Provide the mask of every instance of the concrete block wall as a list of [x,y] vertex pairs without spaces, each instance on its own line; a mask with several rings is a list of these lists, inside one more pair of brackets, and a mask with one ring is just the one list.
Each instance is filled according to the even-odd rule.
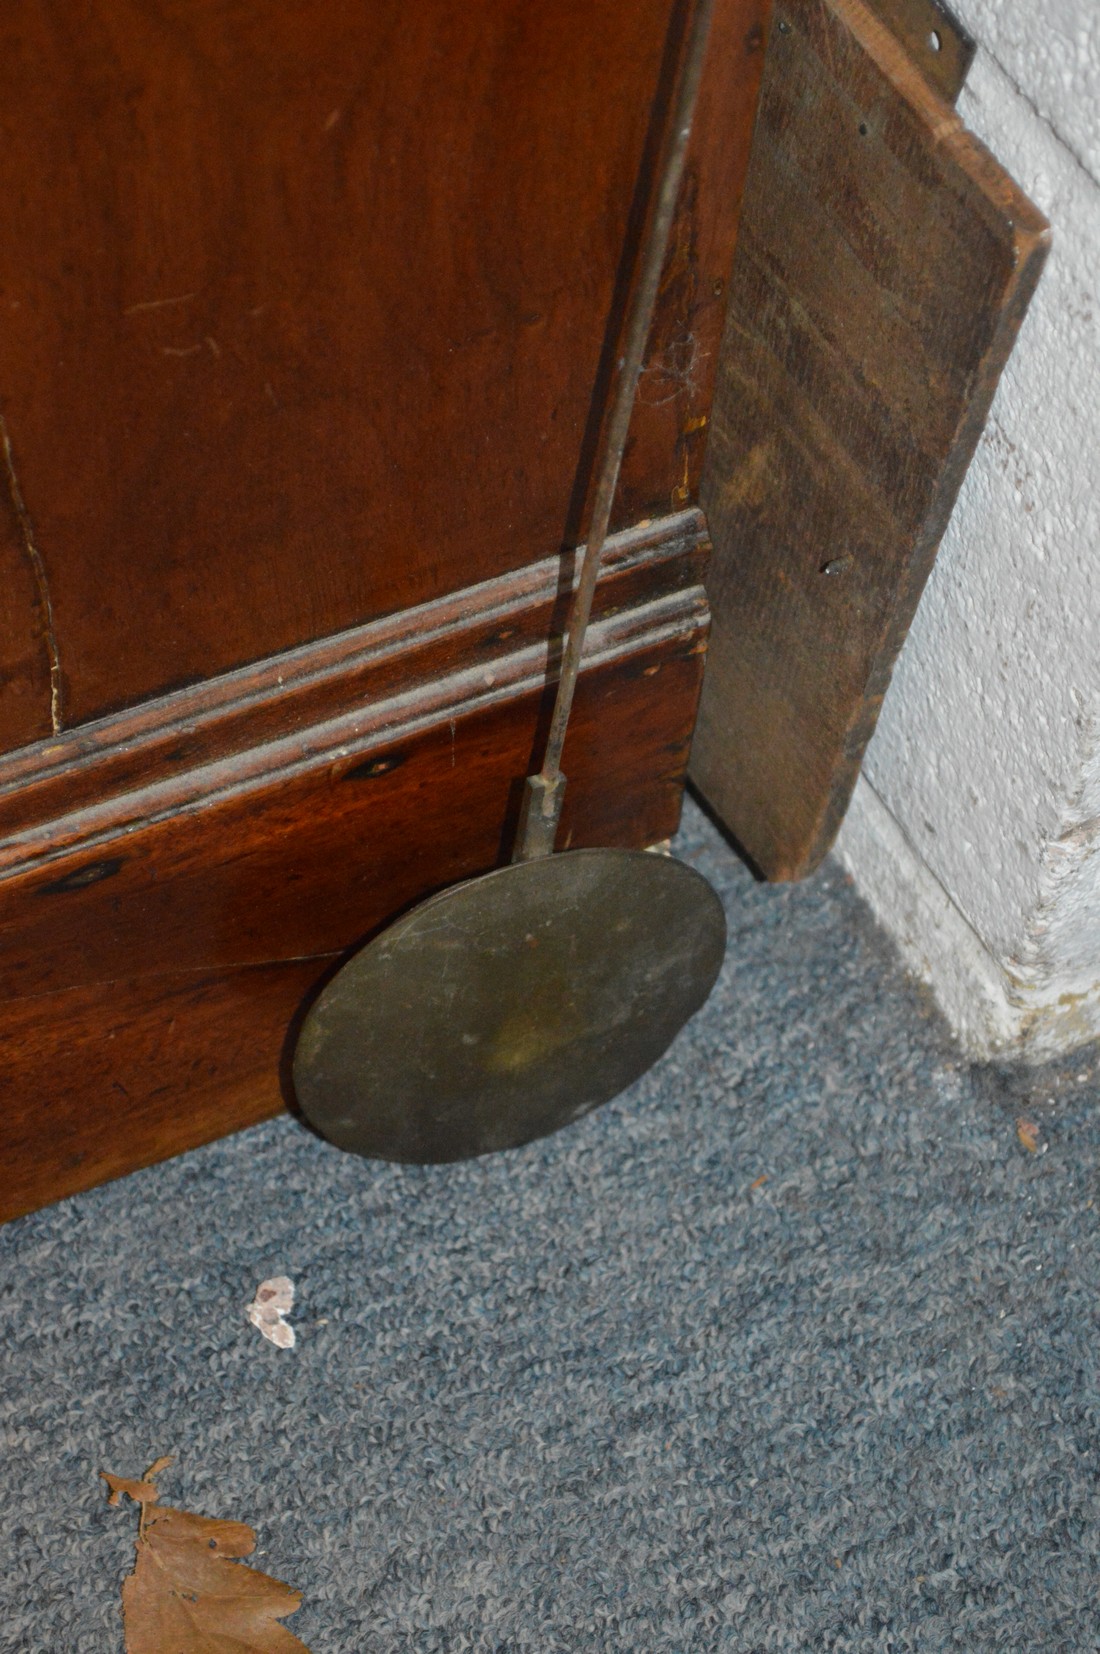
[[1054,247],[901,659],[837,850],[913,968],[925,978],[971,1053],[1044,1057],[1100,1036],[1100,0],[956,0],[953,9],[980,43],[959,113],[1050,217]]

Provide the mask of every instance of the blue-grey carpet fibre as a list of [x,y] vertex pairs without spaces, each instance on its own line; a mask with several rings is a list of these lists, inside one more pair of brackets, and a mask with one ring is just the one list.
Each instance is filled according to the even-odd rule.
[[[730,914],[729,957],[715,995],[654,1071],[607,1109],[526,1150],[445,1168],[403,1168],[342,1157],[288,1117],[16,1222],[0,1232],[0,1649],[25,1654],[120,1654],[119,1589],[133,1559],[134,1507],[108,1509],[98,1469],[134,1476],[161,1453],[178,1455],[160,1485],[166,1502],[256,1528],[255,1563],[305,1593],[288,1626],[317,1654],[605,1651],[1001,1650],[1030,1654],[1100,1650],[1098,1053],[1044,1072],[973,1068],[962,1059],[834,863],[807,886],[768,888],[755,882],[694,805],[677,848],[718,884]],[[296,1349],[277,1350],[244,1317],[258,1282],[283,1272],[296,1282]],[[1021,1114],[1038,1128],[1034,1153],[1019,1138]]]

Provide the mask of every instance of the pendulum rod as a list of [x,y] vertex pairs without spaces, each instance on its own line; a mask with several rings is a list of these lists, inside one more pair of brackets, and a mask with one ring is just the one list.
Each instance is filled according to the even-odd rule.
[[683,52],[672,120],[667,131],[657,188],[628,317],[602,459],[594,492],[589,532],[578,583],[571,604],[557,692],[541,768],[527,778],[513,861],[526,862],[552,854],[562,809],[566,779],[560,765],[597,580],[659,286],[682,179],[715,0],[698,0]]

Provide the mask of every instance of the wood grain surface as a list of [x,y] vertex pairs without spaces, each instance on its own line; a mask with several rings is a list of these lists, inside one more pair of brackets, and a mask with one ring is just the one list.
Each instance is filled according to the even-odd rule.
[[0,1008],[0,1036],[13,1058],[6,1061],[4,1108],[0,1120],[0,1223],[257,1122],[285,1109],[279,1056],[295,1012],[325,964],[312,960],[235,971],[170,973],[96,984],[38,998],[14,1000]]
[[842,819],[896,659],[1045,257],[1050,233],[1042,216],[919,74],[897,40],[860,0],[779,0],[775,14],[732,285],[704,495],[715,547],[708,582],[714,625],[690,775],[756,865],[769,879],[799,878],[821,862]]
[[[6,445],[7,518],[0,525],[0,571],[10,596],[0,628],[0,743],[9,748],[548,557],[580,537],[580,501],[600,417],[597,395],[633,250],[637,203],[685,17],[684,1],[488,0],[465,10],[442,0],[346,6],[303,0],[268,8],[237,0],[10,0],[0,19],[0,185],[6,206],[0,248],[0,406]],[[720,0],[697,128],[619,504],[618,526],[695,502],[761,61],[766,0]]]

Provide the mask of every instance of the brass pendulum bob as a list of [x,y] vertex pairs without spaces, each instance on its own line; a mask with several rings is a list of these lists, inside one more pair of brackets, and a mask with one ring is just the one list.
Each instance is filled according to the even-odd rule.
[[324,988],[303,1023],[293,1062],[294,1087],[305,1118],[333,1144],[361,1155],[399,1161],[444,1163],[515,1146],[548,1134],[614,1097],[648,1070],[709,995],[724,956],[727,929],[720,900],[703,876],[670,856],[608,848],[553,853],[566,783],[560,763],[595,586],[682,173],[714,1],[700,0],[687,37],[670,128],[630,311],[582,567],[570,614],[557,696],[541,770],[528,778],[513,864],[450,888],[416,907],[355,954]]

